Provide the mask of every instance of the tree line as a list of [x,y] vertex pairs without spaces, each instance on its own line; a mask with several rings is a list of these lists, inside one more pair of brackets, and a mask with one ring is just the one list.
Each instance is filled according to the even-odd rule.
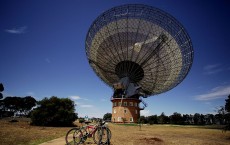
[[75,105],[73,101],[67,98],[59,98],[55,96],[53,96],[49,98],[45,98],[40,101],[36,101],[33,97],[29,96],[25,97],[5,97],[4,99],[0,100],[0,118],[5,117],[9,117],[17,115],[18,116],[30,117],[31,119],[31,123],[32,125],[45,126],[71,126],[74,124],[72,124],[77,118],[77,113],[75,113]]
[[187,125],[212,125],[214,124],[225,125],[229,123],[230,123],[228,117],[229,119],[229,114],[225,114],[219,113],[214,115],[212,114],[205,114],[205,115],[198,113],[193,114],[195,115],[189,114],[183,114],[183,115],[177,112],[174,112],[172,115],[168,116],[163,113],[165,112],[162,112],[161,115],[141,116],[140,117],[140,123],[149,124],[168,124]]
[[230,130],[230,94],[227,99],[225,101],[225,106],[219,106],[221,107],[217,110],[217,114],[205,114],[195,113],[194,115],[190,114],[183,114],[183,115],[177,112],[174,112],[172,115],[168,116],[164,114],[164,112],[160,113],[162,114],[158,116],[157,115],[153,115],[145,117],[146,116],[140,116],[139,122],[141,123],[158,124],[169,124],[188,125],[211,125],[215,124],[222,125],[226,125],[225,130]]

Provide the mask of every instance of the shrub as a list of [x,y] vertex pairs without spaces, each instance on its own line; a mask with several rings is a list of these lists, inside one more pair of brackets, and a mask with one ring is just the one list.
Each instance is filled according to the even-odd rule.
[[85,119],[84,121],[84,118],[79,118],[79,123],[84,123]]
[[45,98],[38,102],[38,107],[32,111],[31,115],[32,125],[47,126],[72,126],[74,121],[77,119],[77,115],[75,113],[74,102],[67,98],[58,98],[54,96],[50,98],[51,99]]

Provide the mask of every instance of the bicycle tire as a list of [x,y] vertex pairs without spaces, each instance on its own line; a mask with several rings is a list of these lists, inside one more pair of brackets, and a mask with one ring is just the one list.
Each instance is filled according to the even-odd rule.
[[82,133],[80,129],[76,128],[71,128],[73,129],[70,129],[67,133],[65,138],[66,142],[67,145],[80,145],[78,144],[82,143],[83,134]]
[[108,137],[110,141],[112,135],[110,129],[106,127],[100,127],[102,128],[99,127],[95,132],[93,135],[93,139],[96,144],[98,144],[98,143],[100,140],[102,144],[107,144],[108,139]]

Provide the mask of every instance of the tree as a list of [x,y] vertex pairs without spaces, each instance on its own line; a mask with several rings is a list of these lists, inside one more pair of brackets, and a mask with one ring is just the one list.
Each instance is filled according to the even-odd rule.
[[214,116],[213,114],[206,114],[205,117],[205,124],[206,124],[210,125],[215,123]]
[[205,117],[202,113],[200,116],[200,125],[205,125]]
[[2,83],[0,83],[0,100],[1,98],[2,100],[3,96],[1,92],[4,91],[4,87]]
[[106,120],[109,121],[107,120],[111,121],[112,115],[111,113],[106,113],[105,115],[104,113],[103,120]]
[[67,98],[58,98],[54,96],[50,97],[52,98],[45,98],[42,100],[38,102],[38,107],[32,111],[31,116],[32,123],[33,125],[46,126],[72,126],[73,120],[74,122],[77,118],[77,114],[75,112],[75,106],[73,101]]
[[1,107],[1,110],[4,111],[9,111],[15,113],[13,114],[17,114],[17,113],[21,115],[28,115],[31,110],[35,105],[36,107],[36,102],[37,102],[34,98],[30,96],[24,97],[19,97],[13,96],[15,97],[7,97],[0,101],[1,105],[0,103]]
[[2,83],[0,83],[0,92],[4,91],[4,87]]
[[8,112],[8,110],[15,113],[18,112],[19,112],[19,111],[23,105],[22,103],[23,103],[22,99],[23,98],[19,97],[13,96],[15,97],[8,97],[4,98],[3,102],[4,104],[5,109],[3,110],[7,110]]
[[200,122],[200,114],[199,113],[195,113],[193,117],[194,123],[196,125],[198,125]]
[[158,123],[163,124],[164,124],[168,123],[170,119],[169,118],[169,117],[164,114],[164,113],[163,111],[159,117],[158,115]]
[[139,121],[140,124],[144,124],[148,123],[148,121],[145,116],[140,116]]
[[217,110],[218,115],[217,113],[215,116],[215,118],[218,123],[222,125],[226,124],[225,123],[225,116],[227,113],[224,106],[220,106]]
[[225,108],[226,112],[227,112],[225,116],[226,122],[227,125],[226,125],[224,129],[225,131],[230,130],[230,96],[229,94],[228,99],[224,100],[226,101]]
[[154,124],[158,124],[158,119],[157,115],[152,115],[147,117],[148,122],[150,125]]
[[80,122],[83,127],[83,123],[86,121],[84,120],[86,119],[82,118],[77,119],[79,120],[79,124]]
[[228,99],[224,100],[226,101],[225,107],[225,109],[229,114],[230,112],[230,96],[229,94]]
[[182,119],[183,117],[183,124],[190,124],[190,116],[187,114],[183,114]]
[[23,98],[23,104],[22,108],[25,115],[28,115],[31,110],[34,106],[36,106],[37,101],[32,97],[30,96],[25,96],[27,97]]
[[173,115],[170,116],[170,120],[172,124],[182,124],[183,120],[183,119],[180,113],[174,112]]

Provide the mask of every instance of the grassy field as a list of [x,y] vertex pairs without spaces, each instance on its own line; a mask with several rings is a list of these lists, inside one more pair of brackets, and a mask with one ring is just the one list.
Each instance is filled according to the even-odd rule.
[[[230,144],[230,134],[229,132],[225,133],[222,133],[222,131],[217,129],[208,129],[208,127],[202,128],[203,127],[188,126],[184,126],[162,125],[145,125],[141,127],[141,131],[138,126],[128,126],[114,125],[110,125],[111,130],[113,134],[113,136],[111,142],[115,145],[147,145],[152,144],[163,145],[225,145]],[[119,131],[120,133],[117,132]]]
[[6,119],[0,120],[0,144],[3,145],[36,145],[40,143],[54,139],[65,135],[65,134],[70,128],[59,127],[61,128],[53,127],[45,127],[31,126],[29,121],[31,120],[27,119],[23,119],[19,118],[21,119],[16,119],[20,121],[18,122],[9,122],[10,119]]
[[[215,145],[225,145],[230,144],[230,132],[223,133],[220,129],[210,129],[210,127],[188,126],[161,125],[142,125],[140,130],[140,126],[109,124],[109,127],[112,133],[111,145],[148,145],[152,144],[157,145]],[[29,126],[29,120],[22,120],[18,122],[14,122],[12,123],[7,120],[0,120],[1,127],[0,128],[0,145],[36,145],[43,142],[63,136],[72,127],[64,127],[60,128],[56,127],[45,127]],[[88,140],[85,144],[93,144],[92,140]]]

